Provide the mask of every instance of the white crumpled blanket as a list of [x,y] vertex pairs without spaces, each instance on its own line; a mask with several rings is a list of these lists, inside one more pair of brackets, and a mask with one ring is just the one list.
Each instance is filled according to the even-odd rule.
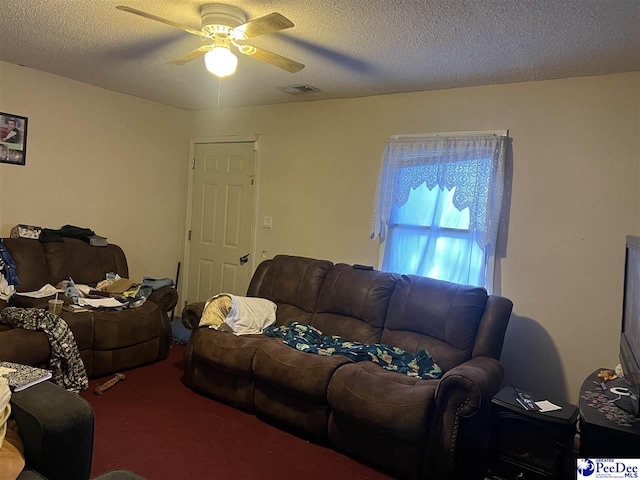
[[243,297],[225,293],[221,293],[214,296],[207,301],[200,324],[200,326],[207,326],[210,328],[220,329],[220,325],[214,320],[204,320],[219,315],[219,310],[212,315],[208,315],[207,309],[219,308],[216,304],[215,300],[224,296],[231,298],[231,307],[223,322],[237,335],[257,334],[261,334],[265,327],[275,324],[276,318],[276,304],[268,299],[251,297]]

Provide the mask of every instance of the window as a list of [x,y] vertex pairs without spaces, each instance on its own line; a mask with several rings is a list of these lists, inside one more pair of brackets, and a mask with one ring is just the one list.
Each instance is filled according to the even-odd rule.
[[443,135],[419,137],[396,137],[387,141],[378,187],[372,237],[378,236],[384,244],[382,270],[419,275],[458,283],[482,286],[492,291],[493,268],[504,185],[504,167],[505,137],[494,134],[469,134],[459,136]]

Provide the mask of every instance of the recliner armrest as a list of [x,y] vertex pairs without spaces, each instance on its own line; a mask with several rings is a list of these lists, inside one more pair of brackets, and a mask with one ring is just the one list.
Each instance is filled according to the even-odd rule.
[[206,302],[197,302],[187,306],[182,312],[181,317],[182,322],[185,327],[192,330],[197,328],[203,313]]
[[425,465],[428,472],[438,478],[472,479],[481,478],[486,465],[486,456],[481,447],[489,436],[491,399],[498,391],[504,375],[503,366],[496,360],[489,357],[479,356],[461,364],[446,372],[440,380],[435,395],[436,408],[432,418],[436,420],[430,433],[428,459]]
[[446,409],[454,406],[459,410],[459,414],[463,416],[471,416],[482,407],[482,402],[491,399],[498,391],[504,375],[503,366],[495,359],[480,356],[471,359],[446,372],[440,380],[435,397],[438,408]]
[[178,300],[178,292],[174,287],[170,286],[165,286],[153,291],[149,296],[147,300],[152,302],[159,306],[162,311],[169,313],[176,307]]
[[49,480],[86,480],[90,477],[92,460],[94,432],[94,417],[92,408],[83,398],[48,381],[37,384],[22,391],[13,393],[11,400],[12,416],[16,421],[19,434],[25,446],[25,456],[28,467],[38,472]]

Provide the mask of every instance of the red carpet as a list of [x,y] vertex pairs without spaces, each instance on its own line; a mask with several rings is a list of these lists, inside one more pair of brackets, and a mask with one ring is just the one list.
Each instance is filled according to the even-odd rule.
[[390,479],[390,477],[330,449],[309,442],[267,424],[253,416],[194,393],[181,383],[183,345],[172,345],[168,360],[125,372],[126,378],[100,396],[93,393],[96,386],[103,383],[112,376],[90,382],[89,390],[80,394],[92,404],[95,415],[95,438],[92,477],[109,470],[120,468],[130,470],[151,480],[214,479],[251,479],[280,480],[284,478],[372,480]]

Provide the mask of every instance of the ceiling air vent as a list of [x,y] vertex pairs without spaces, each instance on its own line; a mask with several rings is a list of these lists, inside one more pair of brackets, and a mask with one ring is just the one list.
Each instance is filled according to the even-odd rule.
[[320,89],[309,85],[292,85],[294,86],[276,87],[280,90],[289,94],[294,95],[308,94],[309,93],[320,92]]

